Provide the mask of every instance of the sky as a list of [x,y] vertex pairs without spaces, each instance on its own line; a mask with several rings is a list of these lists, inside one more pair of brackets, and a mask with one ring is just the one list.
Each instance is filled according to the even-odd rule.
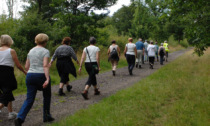
[[[114,13],[115,12],[119,9],[124,5],[126,6],[130,5],[130,0],[118,0],[116,4],[108,8],[110,11],[109,16],[112,16]],[[21,11],[23,11],[22,5],[24,5],[23,1],[22,3],[21,0],[16,0],[16,3],[13,9],[14,13],[14,18],[18,18],[19,16],[18,12]],[[7,10],[6,0],[0,0],[0,14],[8,14],[8,8]],[[102,13],[107,11],[96,11],[96,13]]]

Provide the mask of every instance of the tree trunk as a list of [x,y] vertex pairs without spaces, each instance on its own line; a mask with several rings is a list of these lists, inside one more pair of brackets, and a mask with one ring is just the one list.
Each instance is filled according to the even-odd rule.
[[38,13],[41,13],[42,7],[42,0],[38,0],[38,5],[39,9],[38,7]]

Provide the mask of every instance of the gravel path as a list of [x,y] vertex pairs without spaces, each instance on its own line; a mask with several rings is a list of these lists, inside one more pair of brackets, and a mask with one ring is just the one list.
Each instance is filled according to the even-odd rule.
[[[64,90],[66,93],[66,97],[60,97],[57,95],[58,89],[58,85],[52,86],[52,91],[51,112],[52,116],[57,120],[54,121],[58,121],[66,116],[74,114],[77,111],[83,108],[87,108],[90,105],[98,102],[104,98],[116,93],[118,91],[122,89],[124,89],[134,84],[144,78],[148,76],[157,70],[161,67],[163,67],[157,62],[155,62],[154,69],[149,69],[149,66],[147,61],[142,67],[141,69],[134,68],[133,72],[133,76],[129,75],[127,67],[125,67],[118,69],[115,77],[112,76],[112,72],[110,71],[97,75],[97,81],[102,95],[96,96],[92,93],[94,93],[93,88],[90,88],[89,93],[89,100],[84,100],[82,96],[81,97],[81,93],[83,90],[85,85],[84,85],[87,80],[87,77],[73,81],[71,84],[73,87],[71,92],[68,92],[67,93],[65,87]],[[43,105],[42,100],[43,100],[42,96],[42,92],[38,92],[34,104],[27,117],[23,126],[38,126],[47,124],[43,122],[42,116],[43,117],[42,111]],[[3,108],[1,113],[0,114],[0,126],[14,126],[13,121],[15,120],[9,120],[7,119],[8,113],[7,108]],[[13,105],[14,111],[18,112],[24,101],[26,97],[25,95],[22,95],[15,97],[16,99],[13,103]],[[182,50],[174,52],[169,54],[169,58],[167,63],[166,61],[165,64],[169,63],[190,49],[185,49],[187,50]]]

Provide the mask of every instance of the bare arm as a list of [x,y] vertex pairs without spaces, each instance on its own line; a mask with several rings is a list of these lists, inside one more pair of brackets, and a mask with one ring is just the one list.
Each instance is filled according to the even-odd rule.
[[30,66],[30,62],[28,58],[27,58],[25,66],[26,71],[28,71]]
[[14,62],[18,69],[24,73],[25,75],[26,73],[26,72],[23,68],[19,62],[17,55],[15,50],[11,49],[11,52],[12,58]]
[[125,55],[127,51],[127,47],[125,45],[124,54]]
[[118,45],[117,49],[119,57],[120,57],[120,49]]
[[100,54],[99,50],[96,54],[96,58],[99,70],[100,70]]
[[43,88],[46,88],[48,85],[50,80],[49,79],[49,57],[44,57],[43,62],[43,67],[46,79],[46,80],[43,85]]
[[83,51],[80,63],[79,72],[80,74],[82,66],[84,60],[86,56],[86,55],[85,51]]
[[109,57],[110,51],[110,47],[107,52],[107,53]]
[[135,46],[134,51],[135,51],[135,55],[137,58],[137,50]]

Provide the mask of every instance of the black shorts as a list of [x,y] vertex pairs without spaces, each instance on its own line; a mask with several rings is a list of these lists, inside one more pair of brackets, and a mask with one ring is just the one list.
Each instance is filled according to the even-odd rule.
[[60,74],[59,74],[61,81],[60,79],[60,83],[62,83],[66,84],[69,80],[69,73],[62,73]]
[[0,103],[1,103],[5,106],[7,106],[9,102],[14,101],[15,100],[13,95],[12,92],[13,91],[9,92],[5,92],[7,93],[0,92]]

